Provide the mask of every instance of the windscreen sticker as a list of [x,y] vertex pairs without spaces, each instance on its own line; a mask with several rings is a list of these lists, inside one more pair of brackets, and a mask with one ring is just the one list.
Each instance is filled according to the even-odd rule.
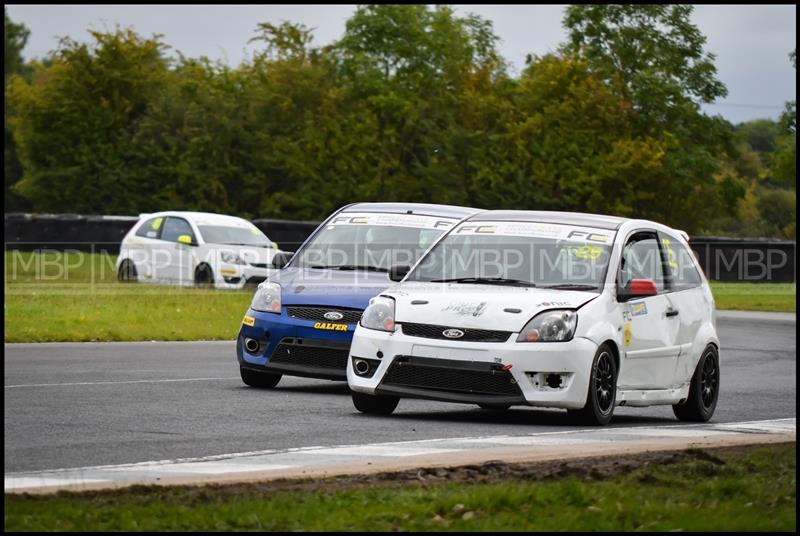
[[468,302],[454,302],[449,304],[441,310],[444,312],[452,311],[460,315],[477,317],[484,313],[486,309],[487,302],[472,303]]
[[569,253],[578,259],[596,260],[599,259],[602,254],[603,249],[599,246],[582,245],[584,246],[572,246],[568,247]]
[[227,218],[221,221],[215,221],[200,219],[194,219],[195,223],[199,226],[208,226],[231,227],[246,229],[256,231],[259,229],[248,221],[231,218]]
[[[587,227],[581,227],[569,225],[528,222],[495,222],[485,223],[465,222],[452,232],[456,235],[478,235],[489,234],[507,236],[519,236],[533,238],[543,238],[559,240],[567,240],[577,242],[590,242],[610,245],[612,236],[605,230]],[[588,249],[580,253],[590,259],[595,250]]]
[[441,231],[447,231],[459,220],[455,219],[409,214],[369,213],[344,213],[336,216],[326,224],[328,228],[344,225],[362,225],[385,226],[404,227],[430,229],[435,229]]

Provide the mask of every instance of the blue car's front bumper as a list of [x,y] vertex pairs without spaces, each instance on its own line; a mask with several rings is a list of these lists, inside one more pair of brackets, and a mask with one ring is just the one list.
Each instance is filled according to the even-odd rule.
[[[290,375],[346,381],[346,367],[350,346],[355,328],[355,324],[347,324],[346,330],[331,330],[332,322],[321,322],[290,317],[286,305],[279,314],[248,309],[246,315],[254,319],[252,327],[243,323],[237,338],[237,357],[241,367],[256,370]],[[245,348],[244,342],[247,337],[255,339],[260,342],[258,350],[252,353]]]

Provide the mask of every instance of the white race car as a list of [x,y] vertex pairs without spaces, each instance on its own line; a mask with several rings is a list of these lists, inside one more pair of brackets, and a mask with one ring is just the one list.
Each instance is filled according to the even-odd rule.
[[116,264],[117,277],[122,281],[141,281],[185,285],[212,285],[217,288],[228,289],[240,289],[246,284],[257,284],[263,281],[276,270],[272,265],[273,258],[279,251],[276,244],[253,224],[241,218],[211,213],[171,211],[140,215],[140,219],[124,237]]
[[494,410],[520,405],[564,408],[584,422],[602,425],[611,421],[615,405],[638,406],[670,404],[680,420],[707,421],[715,410],[719,392],[719,350],[712,293],[683,232],[649,221],[564,212],[488,211],[467,218],[445,234],[413,267],[392,267],[392,280],[403,281],[372,299],[355,331],[346,372],[355,408],[366,413],[391,414],[402,396],[474,404]]

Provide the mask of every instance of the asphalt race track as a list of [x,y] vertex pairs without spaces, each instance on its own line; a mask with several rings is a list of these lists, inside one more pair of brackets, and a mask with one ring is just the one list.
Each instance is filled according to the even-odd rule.
[[[572,430],[564,411],[515,408],[503,413],[485,411],[474,406],[403,399],[391,417],[364,416],[354,409],[345,383],[285,377],[274,391],[249,388],[240,381],[232,342],[152,343],[62,343],[5,345],[5,473],[9,473],[198,457],[277,449],[552,432]],[[776,315],[769,319],[756,315],[721,313],[718,321],[722,364],[721,393],[713,424],[796,418],[796,340],[794,315]],[[610,428],[666,426],[678,424],[669,406],[646,408],[617,407]]]

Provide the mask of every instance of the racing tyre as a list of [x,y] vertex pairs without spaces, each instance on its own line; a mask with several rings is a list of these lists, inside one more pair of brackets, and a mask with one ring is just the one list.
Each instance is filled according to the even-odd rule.
[[590,425],[605,425],[609,423],[613,415],[616,396],[617,371],[614,356],[610,347],[605,343],[598,350],[593,360],[586,405],[581,410],[567,410],[570,416],[579,422]]
[[242,380],[248,386],[260,388],[274,388],[280,380],[282,376],[281,374],[276,374],[257,371],[240,367],[240,372]]
[[213,272],[211,268],[208,264],[203,263],[198,265],[195,271],[195,285],[204,287],[213,285],[214,279]]
[[137,272],[134,263],[131,261],[126,259],[121,263],[118,273],[118,280],[122,282],[133,282],[137,280]]
[[356,392],[352,392],[352,398],[355,408],[361,412],[371,414],[390,415],[395,409],[399,402],[399,397],[382,395],[370,395]]
[[680,421],[700,422],[707,422],[714,413],[719,394],[720,374],[718,352],[714,346],[708,345],[698,363],[690,383],[689,395],[684,403],[673,405],[673,412]]

